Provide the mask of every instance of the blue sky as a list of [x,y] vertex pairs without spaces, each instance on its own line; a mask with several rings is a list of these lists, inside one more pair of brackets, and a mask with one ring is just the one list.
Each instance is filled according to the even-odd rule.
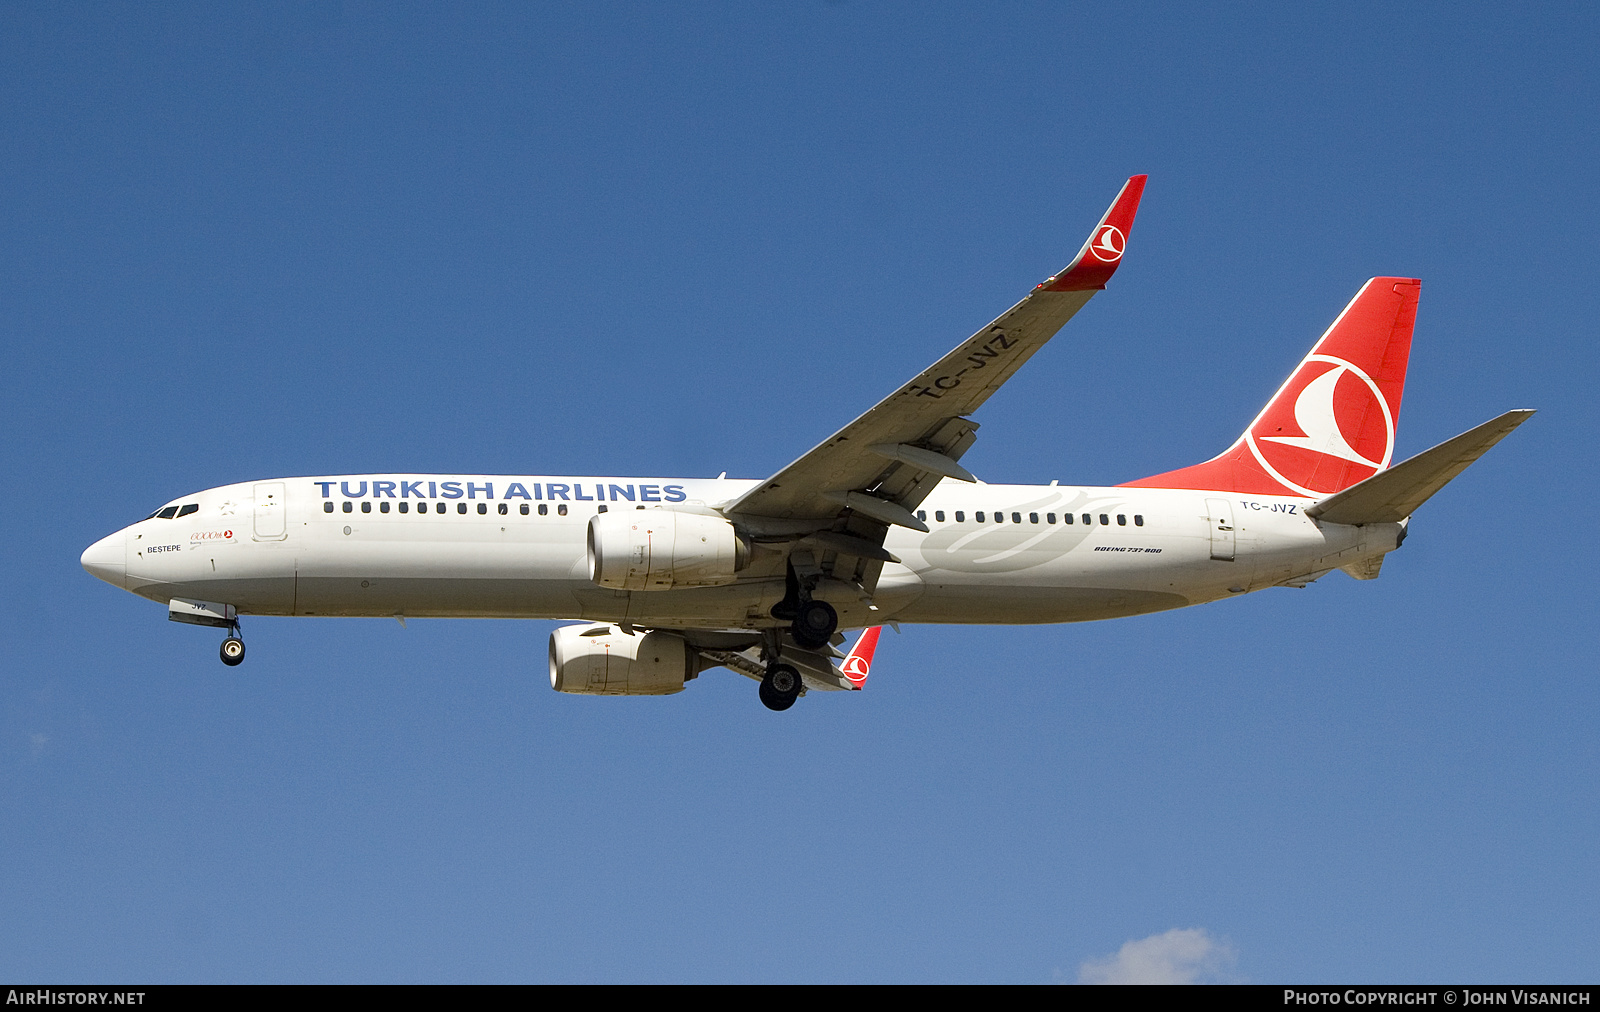
[[[1151,7],[1139,13],[1045,5],[550,5],[6,6],[0,41],[0,342],[0,456],[14,491],[0,622],[0,971],[9,979],[183,981],[1072,981],[1140,939],[1209,939],[1205,976],[1264,981],[1593,981],[1600,965],[1600,692],[1595,675],[1594,271],[1600,18],[1587,5]],[[1227,445],[1366,277],[1399,273],[1425,281],[1397,453],[1409,455],[1513,406],[1542,412],[1426,507],[1376,583],[1345,579],[1124,622],[1039,628],[913,627],[884,639],[869,691],[768,714],[745,679],[713,671],[670,699],[568,698],[547,688],[544,622],[252,620],[248,663],[223,669],[213,637],[81,572],[83,547],[186,491],[265,476],[386,471],[769,475],[1063,267],[1128,174],[1151,175],[1128,255],[1113,283],[978,416],[984,431],[963,462],[988,481],[1114,483],[1197,461]]]

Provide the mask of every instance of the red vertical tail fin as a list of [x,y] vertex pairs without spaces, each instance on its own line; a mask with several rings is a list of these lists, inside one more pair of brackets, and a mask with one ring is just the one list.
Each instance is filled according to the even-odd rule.
[[1126,483],[1130,487],[1198,489],[1319,498],[1340,491],[1390,466],[1421,285],[1417,279],[1378,277],[1366,283],[1241,436],[1224,454],[1203,463]]

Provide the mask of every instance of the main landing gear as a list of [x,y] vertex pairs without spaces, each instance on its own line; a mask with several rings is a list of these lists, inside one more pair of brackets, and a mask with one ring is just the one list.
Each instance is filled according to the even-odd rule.
[[231,667],[241,664],[244,659],[246,650],[245,645],[241,637],[239,625],[236,621],[230,628],[230,636],[222,642],[219,653],[222,663]]
[[[795,644],[803,650],[817,650],[828,645],[838,628],[839,618],[834,606],[810,596],[822,575],[812,562],[803,566],[804,574],[798,571],[792,558],[787,568],[785,597],[769,611],[774,618],[789,622],[788,632]],[[783,711],[791,707],[804,690],[801,676],[795,667],[780,661],[783,637],[781,629],[769,629],[764,634],[763,658],[767,666],[760,684],[759,697],[764,705],[773,711]]]
[[827,645],[838,628],[839,620],[836,610],[826,601],[812,599],[811,594],[820,576],[820,571],[814,572],[802,580],[791,561],[786,574],[786,593],[784,599],[772,608],[770,614],[777,619],[790,621],[790,633],[797,644],[804,649],[815,650]]
[[781,711],[789,709],[805,690],[800,673],[794,666],[782,662],[781,657],[783,633],[781,629],[767,629],[762,632],[763,641],[761,655],[765,668],[764,676],[760,681],[758,694],[762,703],[770,710]]
[[765,676],[760,683],[758,695],[761,701],[767,708],[776,711],[782,711],[791,707],[800,694],[802,687],[801,677],[797,669],[789,665],[774,661],[768,665]]
[[836,610],[827,602],[813,599],[801,603],[791,624],[791,633],[797,644],[806,649],[818,649],[827,644],[838,628],[839,620]]

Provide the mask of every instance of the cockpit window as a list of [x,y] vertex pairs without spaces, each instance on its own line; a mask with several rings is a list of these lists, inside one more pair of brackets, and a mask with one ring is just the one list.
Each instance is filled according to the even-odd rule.
[[175,517],[179,508],[178,506],[169,506],[158,511],[155,515],[162,519],[171,519]]
[[184,504],[176,515],[180,518],[196,513],[200,508],[198,504]]

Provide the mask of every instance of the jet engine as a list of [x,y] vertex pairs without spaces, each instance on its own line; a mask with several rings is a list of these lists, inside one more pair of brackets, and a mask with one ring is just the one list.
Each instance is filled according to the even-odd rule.
[[588,528],[589,578],[598,585],[615,590],[648,591],[724,585],[736,581],[736,572],[747,563],[747,548],[728,521],[720,517],[659,509],[600,513],[591,518]]
[[698,656],[679,635],[658,631],[630,635],[613,626],[602,624],[561,626],[551,635],[549,645],[549,666],[552,689],[563,692],[604,695],[663,695],[682,691],[685,681],[696,676]]

